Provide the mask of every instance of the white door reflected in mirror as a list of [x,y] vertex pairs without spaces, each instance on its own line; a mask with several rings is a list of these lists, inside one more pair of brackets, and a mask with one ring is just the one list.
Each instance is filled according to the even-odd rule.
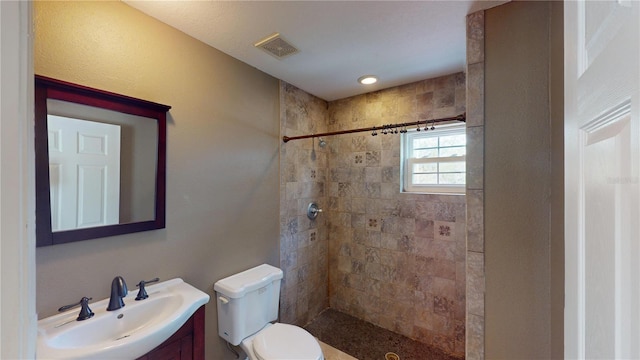
[[119,224],[121,126],[52,115],[48,115],[49,166],[50,174],[51,209],[52,231],[60,231],[81,228]]

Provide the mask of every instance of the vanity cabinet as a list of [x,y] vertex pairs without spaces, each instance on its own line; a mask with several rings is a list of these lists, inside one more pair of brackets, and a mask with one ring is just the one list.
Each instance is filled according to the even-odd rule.
[[200,360],[204,359],[204,335],[205,307],[203,305],[193,314],[181,328],[168,339],[153,350],[137,359],[139,360]]

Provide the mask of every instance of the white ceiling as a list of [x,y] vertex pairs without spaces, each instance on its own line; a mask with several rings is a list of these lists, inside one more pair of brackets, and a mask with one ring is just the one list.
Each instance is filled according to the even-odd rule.
[[[461,71],[465,64],[465,15],[501,4],[506,1],[317,1],[179,1],[149,1],[123,0],[129,5],[233,57],[328,101]],[[301,52],[279,60],[252,45],[258,41],[277,32]],[[356,83],[359,76],[372,73],[380,78],[378,84],[365,86]]]

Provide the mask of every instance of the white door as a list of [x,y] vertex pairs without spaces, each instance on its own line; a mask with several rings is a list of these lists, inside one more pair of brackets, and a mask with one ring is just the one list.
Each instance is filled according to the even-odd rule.
[[119,223],[120,171],[120,126],[75,119],[52,115],[48,115],[49,162],[52,218],[52,230],[57,231],[115,224]]
[[639,45],[640,1],[565,1],[565,8],[565,280],[565,359],[640,359],[640,302],[639,191],[640,143],[639,100]]

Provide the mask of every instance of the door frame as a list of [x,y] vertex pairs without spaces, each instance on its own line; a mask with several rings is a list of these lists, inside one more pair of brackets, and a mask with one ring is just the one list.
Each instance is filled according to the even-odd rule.
[[0,358],[35,358],[37,324],[35,282],[35,168],[34,137],[34,79],[33,56],[32,1],[0,1],[0,272],[2,276],[2,283],[0,289]]

